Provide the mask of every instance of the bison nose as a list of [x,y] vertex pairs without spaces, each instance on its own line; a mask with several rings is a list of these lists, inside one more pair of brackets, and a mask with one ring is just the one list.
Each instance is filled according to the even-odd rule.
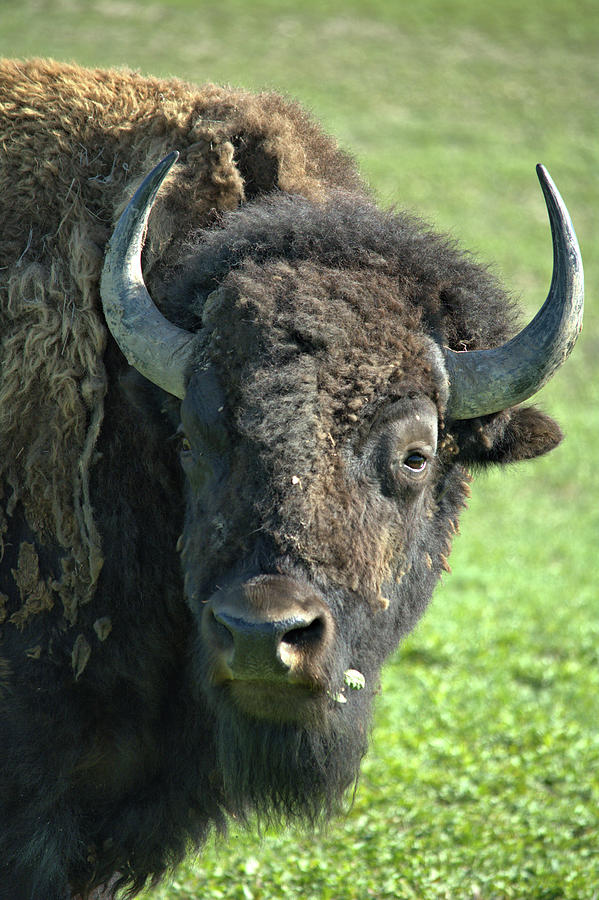
[[317,684],[322,660],[333,631],[332,617],[322,600],[308,588],[293,580],[282,576],[261,576],[242,586],[242,590],[217,597],[206,612],[204,621],[205,633],[217,658],[217,680],[267,681]]
[[214,620],[220,626],[219,633],[221,646],[228,658],[227,662],[236,678],[267,680],[273,677],[286,676],[294,667],[301,657],[318,647],[325,629],[324,622],[320,617],[296,616],[276,621],[260,622],[251,621],[221,612],[214,612]]

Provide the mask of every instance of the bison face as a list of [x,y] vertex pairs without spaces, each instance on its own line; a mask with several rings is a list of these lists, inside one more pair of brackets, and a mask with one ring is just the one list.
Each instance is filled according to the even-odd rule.
[[[462,478],[450,474],[437,449],[439,412],[431,397],[395,385],[393,396],[372,399],[359,428],[346,416],[336,423],[328,418],[334,398],[322,389],[333,369],[328,352],[318,360],[299,344],[294,352],[286,342],[287,366],[266,371],[262,355],[248,368],[216,332],[212,364],[192,375],[181,409],[181,462],[187,481],[187,512],[181,547],[187,598],[196,620],[195,663],[197,690],[215,718],[215,759],[229,806],[237,812],[249,802],[259,810],[312,817],[323,805],[331,811],[356,776],[366,745],[372,700],[378,688],[381,663],[425,608],[440,570],[449,530],[447,510],[461,497]],[[247,295],[229,293],[226,319],[231,324],[239,307],[248,324]],[[309,405],[315,415],[294,429],[293,422]],[[229,360],[225,385],[219,359]],[[308,380],[305,373],[314,366],[321,376]],[[273,342],[270,322],[261,340]]]
[[[188,482],[188,511],[181,549],[187,597],[196,615],[200,632],[201,685],[241,714],[276,722],[306,723],[326,731],[339,715],[347,717],[350,705],[364,709],[377,684],[381,662],[426,603],[435,577],[424,578],[416,592],[407,574],[425,544],[432,559],[445,548],[448,523],[437,520],[436,485],[446,472],[437,457],[438,422],[448,391],[431,340],[412,329],[418,314],[401,309],[396,280],[380,273],[339,272],[304,260],[293,265],[275,258],[258,267],[251,260],[226,276],[218,292],[202,303],[203,349],[182,403],[182,462]],[[368,679],[365,690],[348,692],[343,677],[352,668]],[[398,314],[394,333],[386,333],[384,311],[395,303]]]

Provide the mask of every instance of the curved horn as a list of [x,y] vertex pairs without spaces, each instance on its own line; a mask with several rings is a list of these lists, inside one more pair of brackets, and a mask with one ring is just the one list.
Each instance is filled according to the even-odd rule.
[[174,325],[163,316],[152,300],[143,280],[141,264],[141,254],[148,219],[160,186],[179,155],[175,150],[162,160],[144,180],[120,217],[108,246],[101,281],[101,295],[105,316],[109,329],[129,363],[148,379],[166,391],[182,399],[185,394],[188,372],[193,360],[197,339],[196,335]]
[[537,173],[545,198],[553,238],[553,275],[547,299],[533,320],[509,342],[497,348],[467,352],[458,352],[443,348],[450,384],[448,417],[459,420],[490,414],[521,403],[537,392],[563,363],[572,350],[582,326],[583,298],[584,293],[582,261],[575,233],[566,207],[546,169],[538,164]]

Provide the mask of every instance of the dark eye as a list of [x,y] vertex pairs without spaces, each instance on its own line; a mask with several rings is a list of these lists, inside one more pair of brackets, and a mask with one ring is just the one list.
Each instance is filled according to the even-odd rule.
[[403,465],[414,472],[422,472],[426,467],[428,461],[426,456],[418,451],[410,451],[403,461]]
[[185,453],[191,452],[191,444],[189,440],[186,436],[182,435],[180,439],[180,452]]

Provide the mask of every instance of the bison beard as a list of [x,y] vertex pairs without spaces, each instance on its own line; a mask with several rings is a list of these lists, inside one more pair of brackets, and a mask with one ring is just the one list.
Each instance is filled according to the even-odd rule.
[[339,812],[346,789],[357,779],[360,762],[367,748],[366,729],[349,715],[334,715],[335,722],[325,731],[286,723],[282,725],[263,721],[258,722],[232,709],[228,703],[219,707],[216,741],[216,760],[222,781],[226,807],[231,813],[245,821],[253,812],[266,824],[297,821],[313,824],[320,818]]

